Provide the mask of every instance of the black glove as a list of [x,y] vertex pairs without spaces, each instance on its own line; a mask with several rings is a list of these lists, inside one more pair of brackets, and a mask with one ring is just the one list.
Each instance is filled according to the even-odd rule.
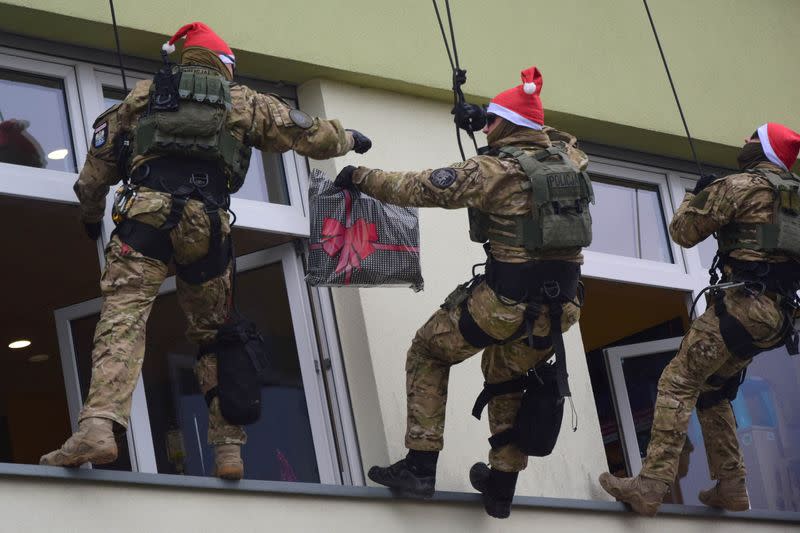
[[89,238],[93,241],[98,240],[101,234],[101,222],[96,222],[92,223],[84,223],[85,231]]
[[708,174],[701,177],[697,182],[695,187],[692,191],[693,194],[696,195],[698,194],[709,185],[715,181],[720,177],[715,174]]
[[343,168],[338,174],[333,183],[337,186],[343,189],[350,189],[355,187],[352,180],[353,174],[357,167],[352,165],[348,165]]
[[477,105],[462,102],[455,105],[451,111],[454,116],[454,123],[461,129],[472,132],[482,130],[486,124],[486,116],[482,107]]
[[353,149],[356,153],[361,154],[366,153],[372,146],[372,141],[366,136],[356,130],[349,129],[348,131],[352,134],[354,141],[354,145]]

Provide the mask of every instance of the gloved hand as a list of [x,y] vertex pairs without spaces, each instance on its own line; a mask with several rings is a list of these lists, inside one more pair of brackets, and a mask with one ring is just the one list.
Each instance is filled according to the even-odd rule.
[[477,105],[462,102],[455,105],[451,111],[454,116],[454,122],[458,127],[467,131],[480,131],[486,124],[486,116],[482,107]]
[[347,189],[355,187],[352,181],[353,174],[357,167],[352,165],[348,165],[343,168],[338,174],[333,183],[340,188]]
[[715,174],[708,174],[701,177],[697,182],[695,187],[692,191],[693,194],[696,195],[698,194],[709,185],[715,181],[720,177]]
[[366,136],[356,130],[349,129],[347,130],[352,134],[354,141],[354,145],[353,149],[356,153],[361,154],[366,153],[372,146],[372,141]]
[[86,222],[84,224],[86,235],[93,241],[98,240],[101,234],[101,222],[90,223]]

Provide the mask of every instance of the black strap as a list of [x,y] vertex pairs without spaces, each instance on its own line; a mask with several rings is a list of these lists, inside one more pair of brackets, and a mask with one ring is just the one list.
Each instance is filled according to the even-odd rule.
[[550,331],[555,357],[556,380],[558,392],[561,397],[570,397],[571,393],[568,382],[568,373],[566,363],[566,351],[563,339],[563,334],[561,330],[561,320],[563,313],[562,307],[559,302],[551,301],[549,306],[550,308]]
[[218,396],[218,386],[214,386],[205,393],[204,397],[208,407],[210,408],[211,407],[211,403],[214,398]]
[[164,231],[168,231],[176,227],[179,223],[188,200],[188,198],[184,196],[173,196],[171,198],[171,206],[170,211],[164,223],[158,228]]
[[727,349],[735,356],[741,359],[750,359],[762,351],[759,347],[755,346],[753,337],[740,322],[728,312],[724,299],[724,295],[719,295],[716,300],[715,305],[715,312],[719,320],[720,326],[720,332]]
[[525,375],[514,379],[496,384],[484,383],[484,387],[475,402],[472,411],[472,416],[480,420],[483,410],[489,402],[492,397],[516,392],[520,392],[526,389],[528,385],[530,377]]
[[519,433],[516,425],[508,429],[493,435],[488,440],[491,448],[495,450],[516,441]]
[[743,382],[746,374],[746,367],[736,374],[727,378],[716,374],[709,377],[705,382],[714,387],[720,387],[716,390],[708,391],[699,395],[696,405],[697,409],[702,411],[712,407],[726,400],[731,402],[736,398],[740,386]]
[[469,311],[468,306],[469,297],[460,305],[461,311],[458,326],[461,334],[469,344],[477,348],[483,348],[501,342],[488,334],[478,325]]
[[194,285],[198,285],[221,275],[227,268],[233,256],[232,247],[232,241],[230,235],[223,240],[221,228],[221,219],[217,209],[210,210],[207,206],[206,212],[209,217],[210,224],[209,247],[207,254],[203,257],[187,265],[176,264],[176,273],[182,280]]
[[117,235],[121,241],[146,257],[152,258],[168,264],[172,257],[173,250],[172,243],[167,232],[148,224],[132,219],[124,219],[113,231],[112,236]]

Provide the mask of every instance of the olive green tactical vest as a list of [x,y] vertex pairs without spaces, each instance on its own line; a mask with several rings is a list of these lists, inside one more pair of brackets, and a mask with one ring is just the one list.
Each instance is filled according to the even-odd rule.
[[758,174],[768,180],[773,188],[775,196],[773,222],[765,224],[745,223],[731,223],[721,228],[717,235],[720,253],[726,254],[733,250],[744,249],[759,251],[767,253],[786,254],[800,257],[800,177],[788,172],[779,174],[761,169],[755,169],[747,172]]
[[[531,154],[516,147],[505,147],[500,150],[500,157],[513,157],[519,162],[528,179],[523,185],[523,190],[530,190],[532,201],[532,210],[529,215],[507,216],[484,213],[474,208],[469,208],[470,234],[471,240],[482,243],[489,240],[510,246],[522,247],[533,252],[545,252],[571,248],[588,246],[592,239],[589,203],[594,203],[593,189],[588,174],[578,170],[563,150],[554,146]],[[559,161],[544,161],[558,155]]]
[[[236,192],[242,185],[249,166],[251,148],[235,138],[227,129],[227,114],[231,108],[230,82],[215,70],[198,66],[180,65],[173,67],[173,76],[179,79],[178,91],[179,105],[177,111],[155,111],[141,117],[132,136],[134,140],[132,155],[148,156],[153,155],[192,157],[205,160],[219,161],[226,175],[229,193]],[[155,87],[154,83],[151,87],[151,98]]]

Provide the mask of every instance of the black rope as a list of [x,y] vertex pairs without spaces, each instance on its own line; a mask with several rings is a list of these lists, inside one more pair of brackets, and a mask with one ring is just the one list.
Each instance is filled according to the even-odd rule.
[[700,178],[705,175],[696,152],[693,140],[690,134],[683,110],[674,84],[662,46],[648,5],[647,0],[643,1],[663,63],[679,112],[683,124],[693,157],[698,169]]
[[126,80],[126,76],[123,64],[123,60],[121,50],[118,31],[113,0],[109,0],[110,8],[112,17],[112,21],[114,32],[116,47],[120,70],[121,71],[123,88],[126,96],[128,92],[128,89]]
[[[460,68],[458,57],[454,28],[451,11],[449,4],[449,0],[445,0],[446,11],[450,36],[450,42],[448,41],[437,0],[432,0],[437,19],[453,75],[453,81],[454,107],[466,101],[460,86],[466,82],[466,71]],[[459,151],[463,161],[466,159],[460,134],[460,128],[456,123],[456,134]],[[478,149],[477,142],[472,131],[467,131],[468,136],[470,137],[477,153]],[[452,54],[451,51],[451,42],[452,44]]]

